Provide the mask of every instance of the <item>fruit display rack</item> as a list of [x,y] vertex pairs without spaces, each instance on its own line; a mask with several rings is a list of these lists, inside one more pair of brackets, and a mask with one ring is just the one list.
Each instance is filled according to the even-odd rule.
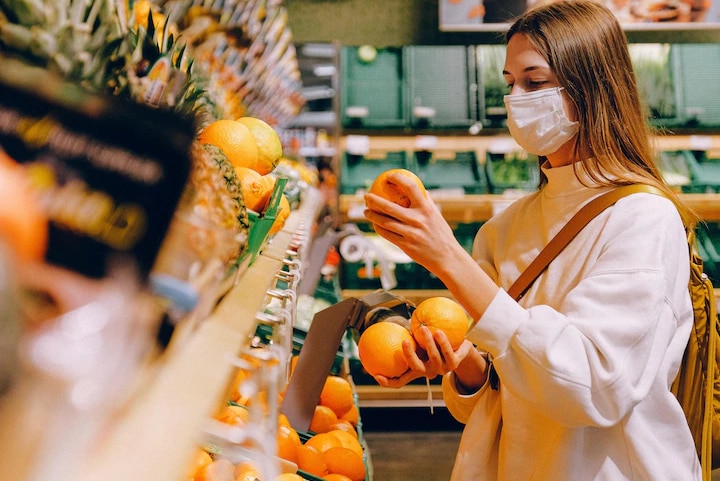
[[293,294],[277,288],[284,267],[292,265],[296,274],[302,276],[302,261],[311,242],[310,231],[321,205],[319,193],[310,191],[298,209],[291,214],[284,228],[275,235],[263,251],[230,289],[210,315],[181,346],[170,345],[162,364],[117,421],[90,458],[84,472],[86,476],[74,481],[145,479],[174,481],[182,478],[192,454],[202,439],[202,433],[209,416],[226,390],[233,368],[231,360],[237,356],[241,348],[248,345],[257,325],[260,314],[273,296],[284,295],[293,300]]

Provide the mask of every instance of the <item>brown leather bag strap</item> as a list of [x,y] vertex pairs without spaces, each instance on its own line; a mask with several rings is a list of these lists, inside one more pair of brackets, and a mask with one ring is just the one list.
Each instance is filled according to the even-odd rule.
[[643,192],[659,195],[665,195],[660,189],[650,185],[642,184],[634,184],[619,187],[597,197],[581,208],[543,249],[533,261],[522,273],[508,290],[508,294],[515,299],[519,300],[538,276],[546,269],[549,264],[582,229],[596,216],[605,209],[616,202],[621,198],[631,194]]

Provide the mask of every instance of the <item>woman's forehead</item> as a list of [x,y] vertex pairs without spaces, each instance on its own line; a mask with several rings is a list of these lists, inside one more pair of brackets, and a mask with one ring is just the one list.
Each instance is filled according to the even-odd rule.
[[543,56],[537,50],[526,35],[522,34],[515,34],[509,41],[507,45],[504,73],[511,75],[519,75],[525,72],[540,70],[549,70],[549,65]]

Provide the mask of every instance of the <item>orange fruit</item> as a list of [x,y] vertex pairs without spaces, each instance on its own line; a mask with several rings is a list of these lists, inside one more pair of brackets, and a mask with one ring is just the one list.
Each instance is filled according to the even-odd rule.
[[333,424],[331,427],[331,432],[338,430],[340,431],[344,431],[353,435],[357,440],[358,434],[353,424],[346,420],[339,419],[337,423]]
[[318,405],[316,407],[308,429],[313,432],[318,433],[325,433],[329,431],[332,425],[338,421],[338,417],[332,409],[326,406]]
[[261,474],[259,470],[255,464],[249,461],[245,461],[240,463],[235,466],[234,475],[234,481],[255,481],[261,478]]
[[248,209],[252,210],[257,213],[262,213],[267,205],[270,199],[275,186],[276,178],[272,175],[262,175],[254,170],[247,167],[235,167],[235,171],[238,179],[242,199]]
[[359,441],[357,437],[352,434],[345,431],[339,430],[332,430],[327,433],[334,435],[340,442],[342,446],[351,450],[357,454],[362,457],[364,452],[363,448]]
[[312,447],[316,449],[322,453],[333,447],[342,447],[342,443],[338,437],[333,435],[328,432],[316,434],[306,441],[304,445]]
[[284,226],[289,216],[291,210],[289,202],[285,194],[282,194],[276,213],[276,218],[271,227],[268,234],[274,234],[280,231]]
[[391,322],[378,322],[368,327],[361,335],[358,341],[358,354],[362,365],[367,372],[373,376],[380,375],[390,378],[401,376],[409,367],[402,350],[402,342],[407,340],[416,348],[416,343],[410,331],[401,325]]
[[366,474],[365,464],[362,456],[347,448],[343,447],[334,447],[323,453],[323,457],[328,467],[329,472],[344,475],[348,477],[353,481],[364,481]]
[[277,438],[277,456],[288,461],[295,463],[297,463],[298,459],[297,449],[302,443],[296,430],[290,427],[283,426],[279,426]]
[[11,254],[17,257],[21,262],[42,260],[46,252],[49,232],[48,219],[31,184],[32,179],[26,168],[17,163],[0,150],[0,217],[0,245],[5,244],[9,249]]
[[213,459],[208,452],[203,449],[197,449],[194,454],[193,459],[192,459],[188,470],[190,479],[193,479],[201,468],[208,464],[212,463]]
[[275,481],[305,481],[305,478],[304,478],[296,473],[292,473],[286,472],[288,473],[282,473],[278,475],[275,479],[277,480]]
[[256,170],[258,158],[258,147],[252,132],[244,125],[236,121],[224,119],[220,119],[213,122],[206,126],[198,135],[198,139],[201,144],[210,144],[215,146],[223,152],[234,167],[246,167]]
[[306,443],[298,448],[298,461],[297,463],[298,469],[317,476],[323,476],[329,473],[328,468],[321,451],[314,447]]
[[426,197],[428,195],[422,182],[418,176],[409,170],[397,168],[385,171],[378,175],[371,186],[369,192],[380,196],[406,208],[410,206],[410,200],[403,188],[388,178],[392,175],[400,174],[412,179],[418,186]]
[[343,377],[334,375],[330,375],[326,379],[320,394],[319,405],[329,407],[334,411],[338,418],[347,412],[354,404],[354,394],[353,389],[349,381]]
[[198,469],[193,481],[213,481],[229,479],[237,479],[234,475],[236,468],[234,464],[227,459],[221,458],[215,460],[211,463],[205,465]]
[[235,120],[249,129],[255,139],[258,150],[258,157],[254,169],[263,175],[272,172],[277,166],[282,156],[283,150],[280,138],[276,131],[268,124],[260,119],[252,117],[242,117]]
[[[413,336],[421,326],[425,326],[429,328],[432,333],[438,330],[442,330],[448,338],[453,349],[457,349],[462,343],[466,335],[469,323],[468,315],[462,306],[453,300],[446,297],[438,296],[427,298],[418,304],[411,317],[410,324],[410,329]],[[420,336],[416,340],[419,346],[425,349],[426,347]]]
[[353,405],[349,411],[344,414],[340,417],[340,421],[346,421],[350,423],[353,427],[357,427],[359,420],[359,411],[356,405]]
[[352,479],[344,475],[336,473],[331,473],[327,475],[322,477],[323,480],[328,481],[353,481]]
[[249,416],[249,412],[247,408],[241,406],[231,405],[225,405],[214,417],[215,419],[221,422],[235,426],[241,426],[247,423]]

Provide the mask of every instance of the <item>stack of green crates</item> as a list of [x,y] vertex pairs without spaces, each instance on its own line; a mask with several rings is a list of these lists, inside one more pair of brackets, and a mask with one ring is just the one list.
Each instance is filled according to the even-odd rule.
[[461,151],[455,152],[453,158],[442,158],[429,151],[415,151],[414,155],[412,169],[423,182],[427,189],[459,189],[468,194],[484,194],[488,192],[487,177],[480,167],[475,151]]
[[371,158],[361,155],[355,155],[345,152],[342,158],[340,170],[341,182],[341,193],[351,195],[356,193],[360,190],[367,190],[378,175],[383,172],[390,169],[397,168],[410,169],[407,152],[403,151],[394,151],[392,152],[387,152],[384,158]]

